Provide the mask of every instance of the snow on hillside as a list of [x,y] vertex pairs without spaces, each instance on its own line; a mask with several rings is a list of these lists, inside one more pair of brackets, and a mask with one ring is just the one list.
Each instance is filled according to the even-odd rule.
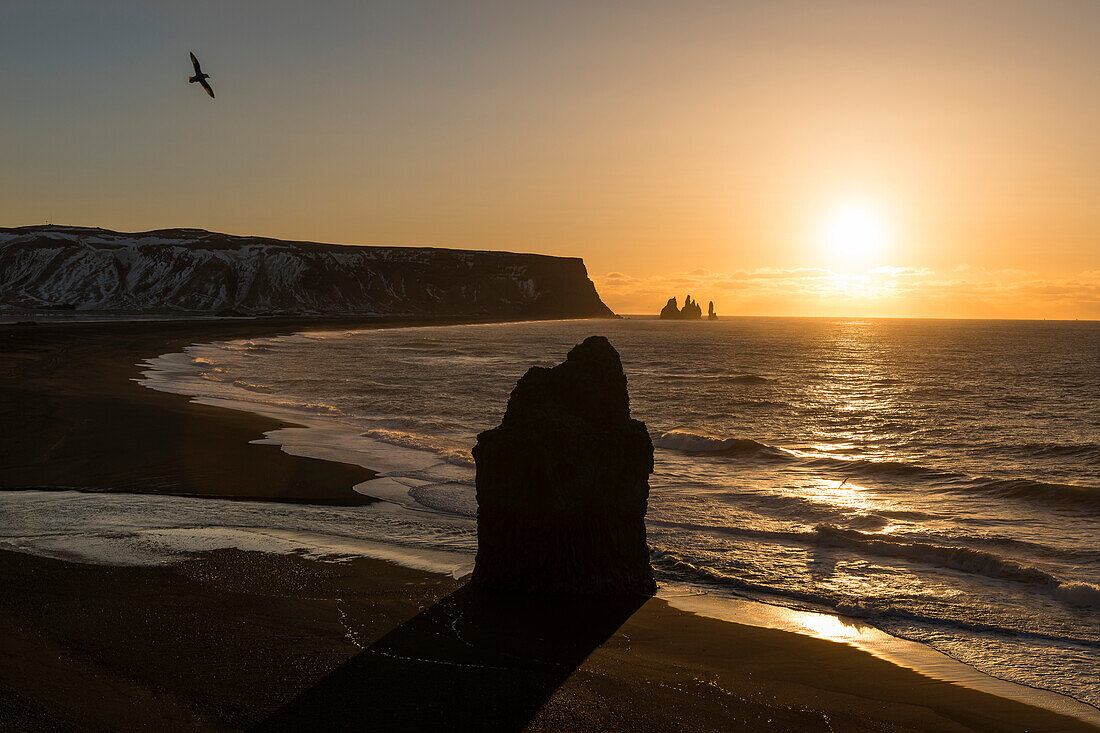
[[524,254],[407,247],[356,247],[227,235],[192,229],[172,229],[130,234],[92,228],[44,226],[0,230],[0,309],[40,310],[45,309],[152,313],[279,314],[415,314],[538,317],[580,317],[612,315],[600,299],[580,259]]

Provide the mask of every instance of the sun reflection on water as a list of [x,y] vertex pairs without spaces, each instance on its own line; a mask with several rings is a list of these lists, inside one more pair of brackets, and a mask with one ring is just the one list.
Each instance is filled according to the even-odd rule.
[[879,507],[880,503],[867,495],[868,488],[851,483],[848,479],[837,481],[826,481],[815,486],[806,487],[805,495],[816,500],[825,500],[835,506],[866,512]]

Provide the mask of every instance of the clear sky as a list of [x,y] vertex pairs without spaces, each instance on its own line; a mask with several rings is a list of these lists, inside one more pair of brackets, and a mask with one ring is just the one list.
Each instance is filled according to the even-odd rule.
[[[860,315],[1100,318],[1100,2],[1085,0],[662,2],[416,2],[135,2],[1,0],[0,13],[0,226],[55,222],[131,230],[179,226],[318,241],[498,249],[582,256],[608,305],[622,313],[655,313],[671,295],[714,301],[720,314]],[[186,81],[192,49],[210,75],[216,101]]]

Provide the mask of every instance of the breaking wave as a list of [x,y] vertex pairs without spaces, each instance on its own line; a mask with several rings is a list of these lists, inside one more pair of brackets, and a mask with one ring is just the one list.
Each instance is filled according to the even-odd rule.
[[242,389],[253,392],[264,394],[273,394],[274,390],[267,386],[262,384],[254,383],[241,379],[237,379],[232,382],[233,385]]
[[1081,582],[1064,582],[1051,574],[1038,568],[1022,564],[998,554],[962,546],[943,546],[919,541],[907,542],[889,540],[828,524],[821,524],[814,528],[813,536],[817,544],[852,548],[868,554],[921,562],[998,580],[1005,580],[1034,586],[1054,597],[1075,606],[1094,608],[1100,608],[1100,587]]
[[679,529],[698,530],[747,539],[804,544],[814,546],[839,547],[868,555],[905,560],[964,572],[986,578],[1028,585],[1050,596],[1073,606],[1087,608],[1100,608],[1100,587],[1088,583],[1063,581],[1041,569],[1023,564],[995,553],[963,546],[940,545],[918,541],[905,542],[843,528],[830,524],[819,524],[810,532],[757,530],[752,528],[712,526],[682,522],[650,521],[653,525]]
[[[811,610],[829,609],[846,616],[864,619],[871,622],[892,619],[902,620],[937,626],[950,626],[961,630],[990,633],[1016,638],[1025,637],[1037,640],[1090,648],[1100,648],[1100,641],[1025,629],[1014,628],[978,621],[925,614],[890,604],[872,604],[861,601],[842,598],[825,593],[817,593],[747,581],[720,572],[701,564],[696,564],[667,549],[651,548],[651,562],[658,570],[659,578],[714,585],[766,596],[778,596],[807,604]],[[1068,593],[1072,594],[1081,583],[1073,583]]]
[[677,430],[673,430],[664,433],[654,441],[655,447],[688,452],[702,452],[770,459],[794,459],[796,454],[784,449],[770,446],[748,438],[728,438],[724,439]]
[[664,433],[654,440],[655,448],[743,459],[788,461],[801,468],[830,471],[838,478],[861,477],[895,482],[907,479],[926,481],[932,490],[969,493],[977,491],[1004,498],[1066,504],[1088,509],[1100,509],[1100,487],[1039,481],[1021,478],[1003,479],[969,476],[963,473],[928,467],[902,461],[876,460],[828,456],[773,446],[748,438],[722,438],[680,430],[673,430]]
[[379,428],[361,432],[361,436],[400,447],[434,453],[444,461],[458,466],[473,467],[474,463],[472,456],[468,448],[449,445],[437,439],[422,435],[403,431]]
[[1100,509],[1100,487],[1095,487],[1038,481],[1027,479],[1006,479],[974,478],[965,483],[967,487],[992,493],[1005,498],[1037,500],[1053,503]]

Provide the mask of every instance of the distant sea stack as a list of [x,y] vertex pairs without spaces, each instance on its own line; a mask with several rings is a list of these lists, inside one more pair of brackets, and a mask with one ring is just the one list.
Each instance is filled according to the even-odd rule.
[[[682,320],[695,319],[700,319],[702,316],[702,310],[698,303],[692,299],[690,295],[687,295],[682,309],[677,307],[677,301],[675,297],[671,297],[660,313],[660,319],[678,319]],[[713,302],[710,309],[713,313]]]
[[717,320],[718,316],[714,309],[714,304],[711,300],[708,305],[708,320]]
[[220,234],[194,229],[171,229],[137,233],[122,233],[100,229],[60,226],[0,228],[0,309],[222,315],[433,315],[520,318],[613,317],[611,310],[601,301],[581,259],[515,253],[412,247],[347,246]]
[[653,469],[653,446],[644,423],[630,418],[627,383],[618,354],[605,337],[592,336],[571,350],[565,362],[553,368],[531,367],[513,389],[500,427],[481,433],[474,450],[478,507],[478,549],[472,583],[482,589],[547,594],[616,595],[655,593],[644,524],[649,489],[648,478]]

